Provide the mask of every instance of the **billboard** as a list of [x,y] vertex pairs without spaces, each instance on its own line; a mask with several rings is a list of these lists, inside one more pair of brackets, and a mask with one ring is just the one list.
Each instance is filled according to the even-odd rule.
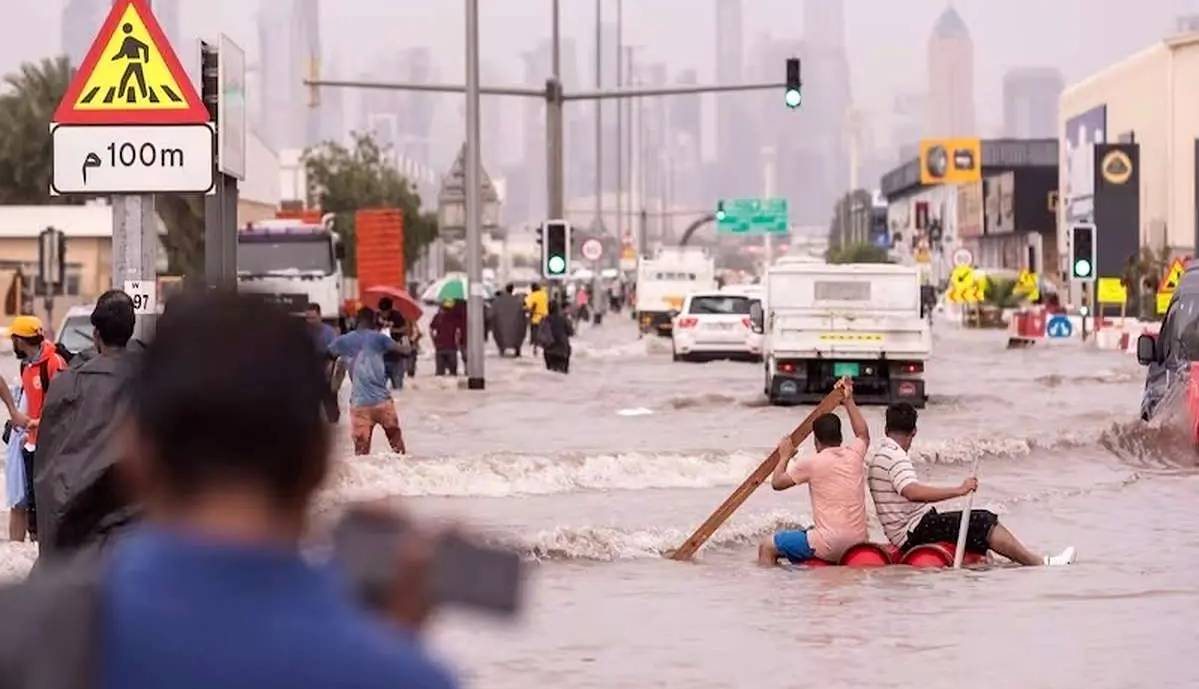
[[1094,195],[1094,223],[1096,227],[1096,272],[1099,277],[1122,277],[1129,259],[1138,255],[1140,245],[1139,144],[1100,144],[1095,146]]
[[953,138],[951,139],[928,139],[920,141],[920,182],[924,185],[973,183],[980,179],[982,162],[981,140],[977,138]]
[[1093,210],[1095,155],[1094,145],[1106,142],[1106,105],[1099,105],[1067,120],[1065,133],[1064,150],[1066,173],[1063,194],[1067,221],[1084,221],[1092,218]]

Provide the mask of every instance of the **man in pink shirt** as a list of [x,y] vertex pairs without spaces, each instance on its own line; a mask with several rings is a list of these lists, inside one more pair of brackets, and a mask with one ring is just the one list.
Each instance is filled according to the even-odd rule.
[[856,439],[842,447],[841,420],[834,414],[826,414],[816,419],[813,425],[816,454],[787,465],[797,450],[787,435],[779,445],[779,461],[772,475],[771,484],[777,492],[807,483],[809,489],[815,525],[810,530],[780,531],[759,546],[759,564],[774,566],[781,556],[795,564],[814,558],[836,563],[849,547],[868,540],[865,503],[865,457],[870,441],[868,426],[853,398],[853,387],[851,379],[843,378],[836,386],[844,391],[843,403]]

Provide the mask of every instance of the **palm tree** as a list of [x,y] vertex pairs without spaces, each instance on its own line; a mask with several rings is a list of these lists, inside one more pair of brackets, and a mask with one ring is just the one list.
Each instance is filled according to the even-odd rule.
[[69,85],[73,72],[67,58],[63,56],[34,63],[25,63],[14,73],[6,75],[0,85],[0,204],[44,204],[50,202],[49,191],[51,164],[51,146],[49,126],[54,111]]

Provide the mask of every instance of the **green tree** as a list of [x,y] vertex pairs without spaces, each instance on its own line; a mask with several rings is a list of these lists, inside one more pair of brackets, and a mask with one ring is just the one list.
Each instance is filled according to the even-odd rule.
[[[49,192],[52,153],[49,126],[54,111],[69,85],[73,72],[66,56],[21,65],[18,71],[5,76],[0,87],[0,204],[46,204],[52,201]],[[60,202],[83,202],[81,197],[64,197]]]
[[[34,63],[25,63],[15,72],[4,76],[0,93],[0,204],[20,204],[81,203],[87,199],[83,196],[50,197],[49,190],[52,161],[52,153],[49,123],[74,74],[65,56]],[[157,195],[156,208],[167,230],[163,242],[168,258],[169,272],[191,278],[202,276],[204,256],[203,245],[203,197],[196,195]]]
[[887,250],[867,242],[858,242],[839,247],[833,246],[829,248],[826,254],[826,260],[830,263],[838,264],[847,263],[891,263]]
[[410,268],[424,247],[435,239],[438,233],[436,214],[420,212],[421,198],[407,179],[386,160],[384,149],[367,133],[353,133],[350,147],[328,141],[306,151],[304,161],[309,186],[310,202],[325,211],[337,214],[334,226],[346,248],[347,260],[344,267],[347,275],[356,276],[354,212],[362,209],[379,208],[399,208],[404,217],[404,249],[406,268]]

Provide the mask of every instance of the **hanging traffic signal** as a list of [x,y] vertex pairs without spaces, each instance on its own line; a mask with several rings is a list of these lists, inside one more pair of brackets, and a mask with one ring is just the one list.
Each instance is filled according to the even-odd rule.
[[720,199],[717,203],[715,214],[715,219],[719,222],[724,221],[727,215],[724,206],[724,201]]
[[1096,264],[1096,253],[1095,240],[1096,229],[1094,225],[1074,225],[1072,229],[1072,250],[1071,273],[1073,279],[1080,280],[1093,280],[1095,276]]
[[801,63],[799,58],[788,58],[786,61],[786,89],[784,99],[786,106],[791,109],[798,108],[802,102],[802,98]]
[[570,243],[571,225],[565,220],[551,220],[544,222],[541,228],[542,240],[542,268],[543,276],[547,279],[563,279],[567,277],[570,267]]

